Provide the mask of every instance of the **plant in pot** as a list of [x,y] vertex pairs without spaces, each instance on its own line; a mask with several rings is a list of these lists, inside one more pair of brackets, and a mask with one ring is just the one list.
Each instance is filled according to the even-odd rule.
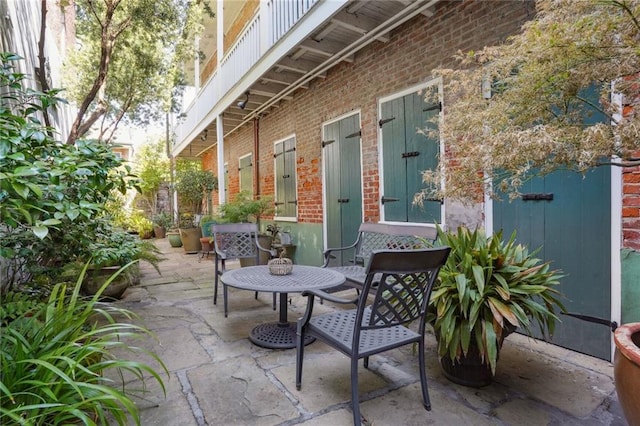
[[[237,194],[232,200],[227,202],[219,207],[219,211],[218,220],[222,223],[259,223],[261,216],[272,214],[274,210],[272,197],[267,197],[253,198],[251,194],[243,191]],[[268,249],[272,247],[273,234],[265,233],[260,233],[258,238],[261,246]],[[261,251],[259,260],[260,264],[267,264],[269,257],[269,253]],[[241,266],[248,266],[253,262],[253,259],[241,259]]]
[[[84,263],[90,262],[89,270],[85,277],[82,287],[83,294],[94,295],[109,277],[123,266],[135,261],[145,261],[149,263],[160,273],[158,265],[162,258],[161,253],[151,240],[141,240],[135,236],[104,224],[99,226],[85,250],[84,254],[79,255],[76,261],[65,266],[65,275],[77,276]],[[138,283],[140,276],[139,267],[137,262],[120,274],[117,279],[112,280],[110,285],[102,292],[102,296],[114,299],[119,299],[127,288]]]
[[205,200],[209,199],[212,191],[216,190],[218,185],[217,177],[210,170],[202,170],[187,168],[178,172],[176,184],[176,188],[183,210],[180,216],[180,234],[182,241],[183,247],[186,253],[196,253],[201,250],[200,239],[201,235],[201,231],[195,220],[196,215],[200,214]]
[[503,240],[501,231],[488,237],[479,229],[472,231],[461,226],[456,232],[446,232],[439,228],[435,246],[449,246],[452,250],[445,266],[441,269],[431,297],[428,319],[433,326],[438,344],[438,353],[445,376],[452,381],[463,385],[477,387],[488,385],[494,377],[500,349],[505,338],[518,328],[530,337],[537,328],[544,339],[553,335],[558,310],[565,311],[556,287],[562,275],[556,270],[551,270],[550,265],[534,257],[538,250],[531,252],[521,244],[515,244],[515,231],[507,242]]
[[154,233],[156,238],[165,238],[167,229],[170,229],[173,224],[173,221],[169,213],[165,212],[161,212],[153,216]]
[[133,228],[138,234],[141,239],[149,239],[153,237],[154,229],[154,225],[152,221],[146,217],[142,211],[135,211],[131,216],[131,220]]

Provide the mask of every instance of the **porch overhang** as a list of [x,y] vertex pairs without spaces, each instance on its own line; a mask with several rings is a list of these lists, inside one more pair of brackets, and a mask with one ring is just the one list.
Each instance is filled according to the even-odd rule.
[[[328,70],[343,61],[353,62],[356,53],[374,41],[387,42],[391,31],[419,14],[431,17],[440,0],[393,0],[385,1],[353,0],[318,0],[304,14],[262,54],[249,64],[238,63],[238,58],[257,54],[266,42],[257,35],[265,36],[265,22],[272,15],[261,8],[211,77],[199,91],[195,99],[182,115],[185,119],[176,126],[175,139],[171,155],[179,157],[197,158],[215,147],[218,138],[217,119],[222,116],[222,134],[226,137],[253,120],[267,115],[294,97],[297,90],[305,90],[313,80],[325,78]],[[234,70],[244,65],[247,69],[240,73]],[[246,99],[247,103],[242,109],[237,104]]]

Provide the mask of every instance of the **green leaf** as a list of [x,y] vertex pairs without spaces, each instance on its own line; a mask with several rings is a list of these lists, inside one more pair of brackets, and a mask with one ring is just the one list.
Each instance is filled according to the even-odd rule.
[[44,226],[34,226],[30,229],[32,229],[32,231],[38,238],[43,239],[48,235],[49,231],[48,227]]
[[482,266],[478,265],[472,265],[472,270],[474,279],[480,295],[484,295],[485,281],[484,272]]

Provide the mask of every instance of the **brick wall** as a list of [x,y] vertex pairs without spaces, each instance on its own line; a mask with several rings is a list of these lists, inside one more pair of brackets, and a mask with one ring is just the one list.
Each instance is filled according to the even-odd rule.
[[624,248],[628,248],[636,250],[640,250],[640,167],[634,167],[632,168],[625,168],[622,173],[623,179],[622,216],[622,222],[623,240],[622,244]]
[[[430,71],[437,66],[452,64],[452,56],[459,50],[479,49],[485,45],[498,42],[519,29],[524,20],[531,18],[535,12],[533,2],[492,1],[488,2],[449,2],[441,4],[432,18],[420,15],[392,32],[389,43],[375,42],[357,54],[354,63],[342,63],[328,71],[326,79],[313,81],[308,90],[301,89],[296,92],[292,101],[282,103],[259,121],[259,155],[254,155],[254,160],[259,157],[260,193],[273,196],[273,143],[292,134],[296,135],[297,177],[299,222],[322,223],[322,164],[321,139],[322,123],[350,112],[360,112],[365,221],[379,221],[378,131],[377,100],[430,80]],[[249,124],[225,139],[225,159],[229,161],[229,189],[232,194],[238,191],[238,157],[253,150],[253,126]]]

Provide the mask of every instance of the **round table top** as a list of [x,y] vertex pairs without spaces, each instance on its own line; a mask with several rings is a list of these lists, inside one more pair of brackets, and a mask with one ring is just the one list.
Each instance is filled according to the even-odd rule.
[[319,289],[323,289],[339,285],[345,283],[345,276],[341,273],[330,269],[312,266],[298,265],[293,265],[292,273],[287,275],[272,275],[266,265],[259,265],[240,268],[226,271],[222,276],[221,279],[225,284],[234,287],[254,291],[282,293],[301,292],[305,290]]

